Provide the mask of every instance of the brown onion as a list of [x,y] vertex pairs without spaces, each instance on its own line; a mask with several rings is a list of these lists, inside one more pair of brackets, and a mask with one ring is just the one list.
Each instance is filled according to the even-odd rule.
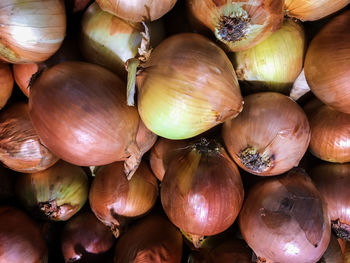
[[156,215],[149,215],[134,224],[125,234],[121,236],[117,243],[115,250],[114,263],[124,263],[128,262],[141,263],[151,262],[158,263],[180,263],[182,255],[182,238],[181,234],[167,219],[162,216]]
[[292,170],[287,175],[270,178],[259,183],[252,188],[248,194],[240,213],[239,220],[240,229],[244,239],[260,259],[261,262],[271,263],[275,262],[292,263],[314,263],[319,260],[326,250],[329,243],[331,231],[329,217],[327,211],[327,206],[322,201],[322,197],[306,173],[300,170]]
[[231,156],[239,166],[250,173],[258,175],[268,176],[281,174],[289,170],[298,164],[306,151],[310,140],[310,127],[306,116],[302,109],[290,98],[279,93],[271,92],[263,92],[250,95],[244,98],[245,103],[242,113],[236,118],[225,122],[222,133],[226,147]]
[[341,9],[350,3],[350,0],[285,0],[284,8],[286,13],[288,16],[297,18],[303,21],[312,21],[321,19]]
[[260,42],[282,26],[283,18],[283,0],[259,0],[255,1],[239,0],[187,0],[190,13],[198,22],[204,25],[214,33],[216,38],[225,44],[230,51],[241,51],[252,47]]
[[163,208],[172,223],[184,231],[189,238],[193,243],[195,247],[200,247],[203,236],[210,236],[222,232],[232,225],[236,218],[241,208],[243,201],[244,191],[240,175],[236,165],[228,156],[223,148],[217,143],[213,141],[202,140],[201,142],[194,144],[186,149],[182,150],[180,154],[171,161],[165,174],[161,186],[161,200]]
[[30,174],[23,174],[17,179],[16,186],[16,192],[21,201],[27,209],[31,211],[35,216],[56,221],[64,221],[69,219],[80,210],[87,200],[88,190],[88,180],[87,176],[82,168],[65,162],[60,160],[53,166],[43,171]]
[[4,107],[10,97],[12,93],[14,81],[12,74],[12,72],[10,66],[7,64],[0,64],[0,109]]
[[136,0],[131,1],[127,0],[96,0],[102,10],[106,11],[116,16],[128,21],[133,22],[150,21],[157,20],[173,8],[177,0],[164,0],[158,1],[140,0]]
[[90,205],[92,210],[100,221],[109,227],[117,238],[124,229],[127,219],[143,215],[149,211],[154,205],[156,201],[158,193],[158,185],[155,178],[145,162],[141,162],[140,165],[131,179],[128,181],[123,172],[123,162],[116,162],[114,163],[97,168],[95,179],[94,179],[90,190],[89,197]]
[[15,208],[3,206],[0,209],[0,263],[48,263],[48,253],[45,241],[39,228],[34,221],[23,212]]
[[329,244],[326,250],[321,259],[318,263],[346,263],[342,260],[344,260],[344,257],[339,244],[336,237],[332,234],[331,237]]
[[32,63],[44,61],[54,54],[59,48],[65,36],[66,26],[66,18],[64,0],[2,0],[0,4],[0,22],[1,26],[0,33],[1,37],[0,42],[0,60],[12,63]]
[[61,244],[62,252],[66,262],[84,261],[85,262],[104,262],[103,254],[113,246],[115,238],[108,228],[97,219],[93,213],[89,212],[84,212],[73,217],[65,226],[63,230]]
[[29,115],[29,111],[28,104],[24,102],[18,102],[0,112],[0,161],[9,168],[18,172],[31,173],[41,171],[48,168],[58,161],[58,158],[49,151],[45,146],[41,144],[40,140],[33,127]]
[[341,14],[330,21],[316,36],[312,41],[307,51],[304,68],[305,72],[305,76],[312,92],[324,103],[338,111],[350,114],[350,90],[348,84],[350,80],[350,33],[349,29],[350,25],[350,10]]

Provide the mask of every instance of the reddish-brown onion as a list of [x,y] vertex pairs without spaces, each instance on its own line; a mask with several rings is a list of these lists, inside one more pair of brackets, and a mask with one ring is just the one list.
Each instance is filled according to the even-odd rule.
[[224,123],[222,135],[226,146],[231,156],[239,166],[250,173],[258,175],[268,176],[281,174],[297,166],[307,149],[310,139],[310,127],[306,116],[302,109],[290,98],[279,93],[271,92],[263,92],[250,95],[244,98],[245,103],[242,113],[235,119],[229,120]]
[[28,104],[24,102],[18,102],[0,112],[0,161],[6,166],[11,169],[19,172],[30,173],[41,171],[48,168],[58,161],[58,158],[49,151],[45,146],[41,144],[40,140],[33,127],[29,115],[29,111]]
[[350,114],[350,90],[349,86],[350,78],[350,10],[349,10],[336,17],[327,24],[316,36],[312,41],[307,51],[304,68],[306,79],[312,92],[324,103],[339,111]]
[[122,230],[123,232],[127,219],[143,215],[151,209],[155,203],[158,195],[158,186],[157,181],[146,163],[142,161],[131,180],[127,180],[123,171],[123,162],[117,162],[104,166],[98,168],[90,190],[89,197],[90,205],[92,210],[100,221],[109,227],[117,238]]
[[85,262],[103,262],[105,252],[112,248],[115,240],[113,235],[109,229],[97,219],[93,213],[89,212],[85,212],[77,215],[68,221],[63,230],[61,245],[62,252],[66,262],[84,261]]
[[164,176],[161,187],[161,200],[164,210],[171,222],[184,231],[195,247],[200,247],[203,236],[210,236],[222,232],[232,225],[236,218],[241,208],[243,201],[244,191],[240,175],[237,167],[220,145],[213,141],[202,140],[201,142],[192,145],[181,151],[179,155],[171,161]]
[[329,243],[331,231],[329,218],[326,205],[322,201],[322,197],[306,173],[297,169],[289,172],[287,175],[270,178],[259,183],[252,188],[248,194],[240,214],[239,219],[240,230],[245,240],[262,262],[271,263],[277,262],[290,263],[314,263],[319,260],[326,250]]
[[0,207],[0,263],[48,263],[48,253],[45,241],[39,228],[33,220],[23,212],[13,207],[4,207]]
[[115,250],[114,263],[125,263],[127,262],[142,263],[150,262],[155,263],[180,263],[182,255],[182,238],[181,234],[165,217],[157,215],[149,215],[134,224],[118,241]]
[[0,110],[6,104],[12,93],[14,81],[12,74],[12,72],[10,66],[7,64],[0,64]]

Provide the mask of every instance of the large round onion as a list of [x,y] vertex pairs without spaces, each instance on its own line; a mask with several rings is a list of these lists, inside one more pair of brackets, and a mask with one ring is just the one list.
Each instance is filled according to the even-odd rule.
[[33,220],[24,213],[16,208],[2,206],[4,207],[0,207],[0,263],[48,263],[48,254],[45,241],[39,228]]
[[7,64],[0,64],[0,109],[4,107],[5,103],[6,104],[12,93],[14,81],[12,74],[12,72],[10,66]]
[[231,117],[236,116],[242,109],[242,99],[235,73],[231,63],[223,50],[199,34],[185,33],[173,36],[163,41],[153,52],[149,60],[142,66],[143,70],[137,78],[138,92],[138,107],[139,113],[147,128],[160,136],[170,139],[186,139],[200,134]]
[[228,156],[223,148],[215,142],[204,140],[181,151],[183,152],[172,160],[167,169],[161,185],[161,200],[164,210],[171,222],[184,231],[193,243],[195,247],[200,247],[203,236],[210,236],[222,232],[232,225],[236,218],[241,208],[243,201],[244,191],[240,175],[237,167]]
[[286,175],[272,178],[263,181],[253,187],[248,194],[239,217],[239,223],[241,232],[243,237],[262,262],[271,263],[275,262],[292,263],[314,263],[318,261],[326,250],[330,240],[331,231],[329,218],[326,204],[322,204],[322,197],[308,176],[302,171],[296,170],[290,172]]
[[0,5],[0,33],[1,37],[0,42],[0,60],[6,61],[12,63],[31,63],[44,61],[54,54],[59,48],[65,36],[66,28],[66,18],[64,0],[1,0]]
[[312,92],[324,103],[339,111],[350,114],[350,90],[349,86],[350,78],[350,10],[349,10],[331,20],[316,36],[312,41],[307,51],[304,68],[306,79]]
[[0,112],[0,161],[5,165],[11,169],[19,172],[30,173],[41,171],[46,169],[54,164],[59,159],[49,151],[46,147],[41,144],[40,140],[33,127],[29,117],[29,109],[27,103],[23,102],[18,102]]
[[250,173],[267,176],[281,174],[289,170],[298,164],[308,147],[310,139],[310,127],[306,116],[302,109],[290,98],[279,93],[271,92],[254,93],[244,98],[245,103],[242,113],[236,118],[225,122],[223,128],[222,132],[225,144],[231,156],[239,166]]

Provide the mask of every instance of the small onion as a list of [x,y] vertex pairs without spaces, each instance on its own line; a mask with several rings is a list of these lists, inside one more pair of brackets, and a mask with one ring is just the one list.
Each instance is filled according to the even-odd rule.
[[87,176],[82,168],[65,162],[60,160],[53,166],[43,171],[30,174],[24,174],[19,177],[16,183],[16,192],[22,203],[36,216],[56,221],[63,221],[67,220],[80,210],[87,200],[88,190],[88,180]]
[[128,21],[133,22],[150,21],[157,20],[173,8],[177,0],[163,0],[159,1],[139,0],[96,0],[102,10],[106,11],[116,16]]
[[18,102],[0,112],[0,161],[9,168],[18,172],[29,173],[38,172],[46,169],[58,161],[58,158],[51,153],[46,147],[41,144],[40,140],[33,127],[29,117],[29,109],[27,103],[23,102]]
[[289,170],[298,164],[308,147],[310,139],[310,127],[306,116],[302,109],[290,98],[279,93],[271,92],[254,93],[244,98],[245,103],[242,113],[236,118],[225,122],[222,133],[226,147],[231,156],[239,166],[250,173],[258,175],[268,176],[281,174]]
[[134,224],[125,234],[121,236],[117,243],[115,250],[114,263],[124,263],[128,262],[141,263],[151,262],[158,263],[180,263],[182,255],[182,238],[181,234],[167,219],[162,216],[156,215],[149,215]]
[[59,48],[65,36],[66,28],[66,18],[64,0],[1,0],[0,5],[0,35],[2,36],[0,40],[0,60],[12,63],[32,63],[44,61],[54,54]]
[[15,208],[2,206],[0,209],[0,263],[48,263],[48,253],[45,241],[39,228],[34,221],[23,212]]
[[10,66],[7,64],[0,64],[0,109],[4,107],[10,97],[12,93],[14,81],[11,70]]
[[283,0],[258,0],[254,1],[240,0],[187,0],[190,13],[196,20],[208,28],[214,33],[216,38],[225,44],[230,51],[241,51],[252,47],[260,42],[277,30],[282,26],[283,18]]
[[108,228],[97,219],[93,213],[89,212],[85,212],[77,215],[67,222],[63,230],[61,244],[62,252],[66,262],[84,261],[85,262],[97,262],[95,261],[103,262],[103,254],[113,246],[115,238]]
[[305,37],[303,28],[300,23],[296,22],[291,19],[286,19],[283,24],[282,28],[278,30],[261,42],[253,47],[244,51],[233,53],[232,58],[234,67],[236,71],[238,79],[244,83],[244,88],[255,91],[260,91],[267,90],[276,91],[288,94],[292,85],[302,70],[305,50]]
[[312,41],[307,51],[306,55],[304,68],[305,72],[305,76],[312,92],[324,103],[338,111],[350,114],[350,90],[349,86],[350,78],[350,10],[349,10],[334,18],[320,31]]
[[350,3],[350,0],[285,0],[284,8],[287,15],[291,17],[297,18],[303,21],[312,21],[321,19],[341,9]]
[[244,191],[240,175],[236,165],[228,156],[223,148],[215,142],[203,140],[191,146],[181,152],[177,157],[172,160],[167,169],[161,185],[161,200],[163,208],[172,223],[179,227],[193,243],[195,247],[200,247],[203,236],[211,236],[222,232],[232,225],[238,215],[243,202]]
[[259,258],[261,262],[272,263],[276,262],[291,263],[314,263],[319,260],[326,250],[330,240],[331,228],[326,205],[322,203],[322,197],[308,176],[303,172],[299,170],[292,170],[287,175],[271,178],[263,181],[254,186],[249,192],[245,201],[239,217],[239,224],[242,235],[245,240]]
[[120,232],[124,231],[125,224],[127,219],[143,215],[149,211],[154,205],[156,201],[158,193],[158,185],[155,178],[145,162],[142,162],[131,179],[128,181],[123,172],[123,162],[116,162],[114,163],[100,167],[97,169],[95,178],[92,184],[89,195],[90,205],[97,218],[105,224],[110,227],[115,236],[118,237]]
[[232,117],[237,116],[242,109],[242,99],[235,73],[231,63],[223,50],[201,35],[192,33],[185,33],[173,36],[165,40],[153,51],[149,60],[142,66],[143,70],[137,77],[138,92],[138,111],[147,128],[158,135],[170,139],[186,139],[202,133]]

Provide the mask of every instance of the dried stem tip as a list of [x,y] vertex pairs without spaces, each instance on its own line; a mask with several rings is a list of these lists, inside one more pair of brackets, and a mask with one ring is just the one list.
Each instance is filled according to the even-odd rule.
[[218,32],[220,39],[233,42],[241,40],[245,38],[249,27],[249,23],[250,19],[249,18],[241,17],[236,17],[222,16],[219,23]]
[[264,153],[261,154],[261,153],[252,147],[251,146],[247,146],[246,148],[240,151],[239,156],[241,163],[247,168],[253,171],[258,172],[263,172],[270,168],[271,164],[271,159],[269,155]]

